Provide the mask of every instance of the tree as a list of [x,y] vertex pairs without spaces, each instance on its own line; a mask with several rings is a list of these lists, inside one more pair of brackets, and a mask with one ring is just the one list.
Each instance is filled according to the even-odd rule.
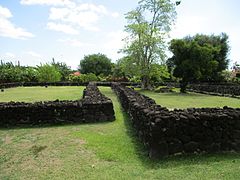
[[118,60],[116,67],[119,67],[122,71],[126,77],[131,78],[133,78],[135,76],[140,76],[140,68],[131,57],[127,56],[125,57],[124,57]]
[[82,74],[93,73],[98,76],[98,75],[102,74],[106,76],[110,74],[111,74],[111,72],[112,66],[111,61],[106,55],[98,53],[99,54],[95,54],[89,55],[84,57],[84,59],[80,61],[80,71]]
[[152,64],[151,67],[150,77],[150,81],[152,84],[162,82],[165,80],[169,79],[170,77],[170,72],[169,74],[168,69],[166,65],[154,64]]
[[175,19],[176,15],[175,8],[175,4],[168,0],[140,0],[136,9],[131,11],[127,13],[125,18],[129,21],[124,30],[130,34],[125,40],[126,42],[126,46],[123,50],[132,60],[135,64],[141,68],[142,89],[150,89],[150,80],[151,64],[158,62],[156,61],[164,60],[165,56],[165,51],[164,51],[166,47],[165,40],[171,28],[171,26]]
[[168,65],[173,63],[174,67],[173,76],[181,78],[181,92],[186,92],[186,87],[189,82],[202,81],[217,81],[222,78],[221,76],[221,72],[226,69],[229,61],[227,58],[227,54],[229,49],[227,42],[228,38],[226,34],[221,34],[220,36],[216,36],[212,35],[211,36],[201,35],[197,35],[193,37],[187,37],[183,39],[176,39],[171,41],[170,49],[173,54],[173,57],[169,59]]
[[55,66],[48,64],[40,64],[42,65],[38,66],[37,65],[38,77],[39,82],[56,82],[61,80],[61,75],[60,73]]
[[36,82],[38,81],[38,77],[39,75],[37,69],[34,67],[24,67],[22,68],[21,77],[21,81],[24,82]]
[[52,65],[60,72],[61,76],[61,81],[65,81],[68,80],[68,76],[73,72],[69,66],[67,66],[67,64],[63,62],[55,62],[55,60],[53,57],[52,61],[51,65]]

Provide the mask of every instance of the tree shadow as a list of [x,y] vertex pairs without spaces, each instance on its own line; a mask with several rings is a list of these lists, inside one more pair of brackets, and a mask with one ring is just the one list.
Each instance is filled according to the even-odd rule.
[[131,119],[130,118],[126,112],[125,113],[121,106],[121,109],[124,115],[124,124],[127,130],[127,135],[130,137],[135,149],[135,153],[136,153],[143,166],[148,169],[160,169],[158,168],[164,169],[184,166],[195,165],[201,164],[201,165],[214,163],[218,162],[222,162],[226,161],[234,163],[236,159],[240,159],[240,154],[238,153],[232,152],[210,153],[195,154],[191,154],[173,155],[168,157],[156,159],[151,159],[148,155],[148,151],[140,141],[136,132],[131,123]]
[[97,125],[99,124],[103,125],[111,123],[115,121],[115,120],[111,121],[104,121],[94,122],[76,123],[78,122],[74,123],[68,123],[52,124],[44,124],[36,125],[30,124],[26,124],[14,126],[4,127],[0,127],[0,130],[5,131],[19,129],[31,129],[48,128],[65,127],[70,127],[82,125],[81,126],[93,125]]

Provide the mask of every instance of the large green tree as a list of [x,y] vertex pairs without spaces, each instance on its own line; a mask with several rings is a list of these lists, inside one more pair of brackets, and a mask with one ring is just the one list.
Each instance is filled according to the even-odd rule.
[[168,64],[172,64],[174,67],[173,76],[181,78],[181,91],[184,92],[186,91],[186,87],[189,82],[202,81],[217,81],[221,80],[221,72],[227,68],[229,60],[227,58],[228,53],[229,49],[228,42],[228,36],[223,33],[218,36],[213,35],[209,36],[205,35],[198,35],[191,37],[186,37],[182,39],[175,39],[171,41],[170,49],[173,54],[173,57],[169,59]]
[[84,74],[91,73],[92,73],[98,76],[98,75],[102,74],[106,76],[110,74],[111,74],[112,65],[111,61],[106,55],[98,53],[99,54],[95,54],[89,55],[84,57],[84,59],[80,61],[80,72]]
[[141,71],[142,89],[150,89],[150,79],[151,65],[155,63],[165,59],[166,38],[171,28],[171,26],[174,21],[176,16],[175,7],[176,5],[169,0],[140,0],[136,9],[131,11],[127,13],[125,18],[127,19],[128,23],[125,27],[125,31],[130,35],[125,39],[126,43],[126,47],[122,50],[132,59],[131,61],[140,67]]

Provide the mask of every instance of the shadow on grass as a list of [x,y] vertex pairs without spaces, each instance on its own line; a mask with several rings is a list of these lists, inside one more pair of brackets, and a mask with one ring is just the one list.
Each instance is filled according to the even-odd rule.
[[240,154],[238,153],[230,152],[226,152],[210,154],[193,154],[177,155],[159,159],[153,159],[149,158],[147,149],[144,146],[140,141],[135,130],[132,125],[130,117],[124,111],[121,106],[121,109],[124,115],[124,123],[127,130],[127,132],[128,136],[132,139],[132,143],[134,144],[135,151],[138,157],[145,168],[152,169],[157,169],[161,168],[162,169],[172,167],[170,168],[184,166],[199,165],[197,164],[205,165],[218,162],[224,162],[226,161],[230,163],[235,163],[236,159],[240,159]]
[[82,126],[93,125],[97,125],[101,124],[102,125],[111,123],[115,121],[116,120],[111,120],[113,121],[108,121],[94,122],[78,123],[72,123],[68,122],[70,123],[53,124],[49,124],[33,125],[22,125],[14,126],[4,127],[0,127],[0,130],[7,131],[7,130],[20,129],[32,129],[45,128],[49,128],[64,127],[68,127],[81,125]]

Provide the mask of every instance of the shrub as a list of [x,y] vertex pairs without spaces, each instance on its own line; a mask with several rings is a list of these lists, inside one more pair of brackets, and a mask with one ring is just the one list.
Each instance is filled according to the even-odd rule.
[[38,78],[39,82],[56,82],[61,80],[61,75],[60,73],[55,66],[47,64],[42,64],[44,65],[40,64],[42,65],[38,66],[37,70],[39,74],[38,73]]
[[91,73],[87,74],[82,74],[78,76],[77,76],[73,74],[72,73],[69,77],[69,81],[73,82],[84,83],[95,81],[98,81],[99,79],[95,74]]

